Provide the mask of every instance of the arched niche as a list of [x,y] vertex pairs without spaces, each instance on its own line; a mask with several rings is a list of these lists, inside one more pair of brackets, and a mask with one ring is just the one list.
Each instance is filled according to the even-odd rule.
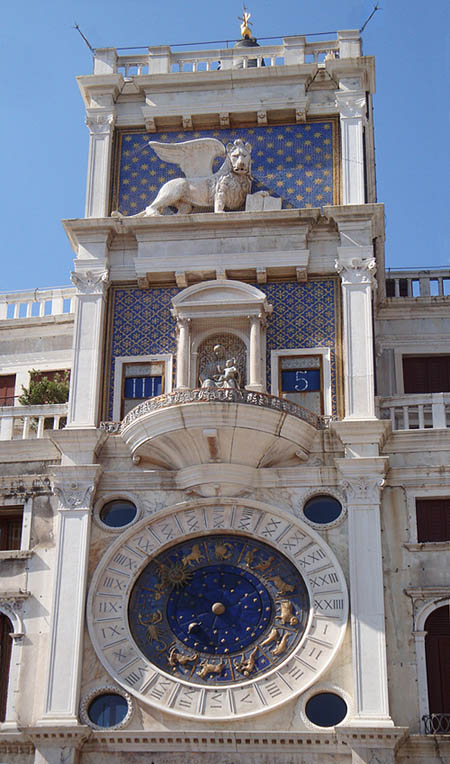
[[427,673],[428,702],[430,714],[450,714],[450,687],[449,683],[450,669],[450,611],[448,603],[435,609],[429,614],[424,625],[425,635],[425,649]]
[[266,295],[256,287],[242,282],[224,279],[203,282],[186,288],[172,299],[172,314],[177,321],[177,366],[176,383],[178,390],[197,386],[198,370],[198,361],[197,354],[199,345],[212,335],[224,332],[240,337],[247,349],[247,389],[261,392],[265,390],[264,374],[265,362],[265,334],[266,318],[272,311],[272,306],[268,303]]

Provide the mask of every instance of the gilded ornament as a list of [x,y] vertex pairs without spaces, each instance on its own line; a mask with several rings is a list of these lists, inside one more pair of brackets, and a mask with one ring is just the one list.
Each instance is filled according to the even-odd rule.
[[226,666],[224,660],[217,664],[204,660],[200,665],[200,671],[196,671],[197,675],[204,679],[210,674],[218,675],[222,674]]
[[248,659],[243,659],[238,663],[235,662],[235,668],[247,678],[255,669],[256,658],[256,654],[258,650],[258,646],[256,646],[251,652]]
[[274,628],[270,631],[270,632],[266,639],[261,642],[261,647],[270,646],[273,642],[277,642],[279,637],[279,633],[278,629]]
[[228,559],[232,557],[233,551],[233,545],[230,543],[224,542],[219,544],[216,544],[215,549],[215,555],[217,560],[224,560]]
[[263,573],[268,570],[271,566],[275,559],[275,557],[274,556],[270,556],[264,560],[264,559],[260,561],[257,565],[254,566],[254,569],[259,571]]
[[197,653],[195,653],[192,655],[188,655],[179,651],[175,646],[170,651],[168,659],[168,663],[175,672],[179,666],[184,666],[190,663],[196,663],[199,657]]
[[204,556],[200,549],[200,544],[194,544],[190,553],[182,557],[182,564],[184,567],[192,565],[199,562],[204,559]]
[[279,575],[269,576],[266,579],[274,583],[276,587],[279,594],[283,594],[290,593],[294,591],[295,587],[283,581]]
[[291,626],[298,626],[299,620],[295,614],[295,610],[292,602],[288,600],[281,600],[280,605],[281,609],[281,613],[275,617],[280,620],[285,624],[289,624]]
[[287,647],[289,638],[289,633],[285,633],[281,639],[277,644],[273,651],[273,655],[280,655],[284,653]]

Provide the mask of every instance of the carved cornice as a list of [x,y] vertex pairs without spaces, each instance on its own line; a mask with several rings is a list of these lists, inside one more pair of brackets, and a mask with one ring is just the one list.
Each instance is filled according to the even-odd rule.
[[70,276],[72,282],[79,291],[84,294],[100,294],[105,295],[109,284],[109,269],[100,273],[96,273],[92,271],[80,272],[72,272]]
[[335,268],[339,275],[343,284],[369,284],[373,287],[376,287],[376,281],[375,277],[376,269],[376,263],[375,258],[364,258],[354,257],[345,261],[338,259],[335,260]]
[[115,116],[111,113],[100,113],[90,114],[88,113],[85,119],[85,122],[90,131],[91,135],[111,135],[114,128],[115,120]]
[[339,111],[341,118],[365,118],[367,109],[366,96],[363,91],[347,92],[336,92],[336,105]]

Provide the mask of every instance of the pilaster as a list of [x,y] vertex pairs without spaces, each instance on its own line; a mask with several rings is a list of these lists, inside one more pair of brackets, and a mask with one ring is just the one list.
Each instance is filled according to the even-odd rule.
[[376,284],[374,276],[377,264],[372,256],[372,248],[361,246],[338,247],[338,257],[336,261],[336,269],[341,278],[343,310],[345,402],[345,419],[367,420],[375,418],[374,379],[372,302],[372,290]]
[[[110,110],[91,108],[87,110],[86,123],[90,132],[87,184],[85,213],[86,217],[102,218],[108,216],[111,156],[112,143],[115,120],[114,107],[110,96],[106,94],[103,98],[111,101],[108,105]],[[96,97],[98,103],[102,96],[100,95]]]
[[249,359],[249,383],[246,387],[246,389],[258,392],[264,392],[264,386],[262,380],[261,360],[262,352],[262,331],[263,315],[253,315],[249,316],[250,326]]
[[365,200],[363,130],[365,124],[367,107],[365,91],[361,89],[352,89],[354,85],[360,85],[345,78],[340,80],[340,90],[336,92],[336,105],[339,111],[341,130],[342,174],[342,184],[343,204],[363,204]]
[[101,270],[98,265],[95,269],[72,273],[71,280],[78,290],[76,297],[76,311],[74,331],[74,356],[70,384],[68,420],[68,428],[95,428],[97,424],[100,393],[101,355],[108,282],[108,270]]
[[341,484],[347,499],[348,518],[352,641],[354,684],[354,724],[358,726],[384,726],[392,724],[389,714],[387,676],[382,559],[380,516],[380,496],[389,459],[383,457],[361,458],[336,459],[336,464],[341,476]]
[[190,349],[190,320],[185,318],[178,318],[177,325],[177,351],[176,374],[176,389],[189,389],[189,371]]
[[54,466],[53,489],[59,501],[58,510],[57,541],[50,635],[50,643],[44,703],[44,712],[39,725],[59,724],[66,725],[77,725],[77,718],[82,658],[82,642],[91,514],[91,504],[101,469],[97,464],[80,466]]

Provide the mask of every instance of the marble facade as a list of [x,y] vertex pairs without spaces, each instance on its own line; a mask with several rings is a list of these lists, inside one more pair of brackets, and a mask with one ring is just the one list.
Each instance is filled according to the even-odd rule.
[[[203,51],[186,62],[166,48],[154,48],[131,65],[110,48],[96,51],[93,74],[79,77],[90,140],[85,218],[63,221],[75,255],[70,312],[49,316],[0,316],[1,374],[15,373],[18,392],[28,369],[72,369],[66,427],[17,429],[25,414],[8,405],[1,409],[0,447],[2,508],[23,507],[22,549],[1,551],[0,609],[13,626],[6,715],[0,727],[0,760],[6,764],[92,764],[152,761],[156,764],[291,764],[431,763],[450,760],[450,737],[424,735],[421,717],[429,713],[424,635],[426,617],[450,596],[446,566],[450,543],[419,544],[416,536],[415,498],[450,496],[448,407],[444,392],[432,399],[433,426],[397,429],[395,419],[383,417],[379,396],[403,395],[401,360],[404,349],[442,348],[450,298],[402,303],[384,295],[384,209],[375,197],[371,105],[374,82],[374,59],[362,55],[359,33],[350,29],[322,48],[299,37],[257,49],[272,65],[232,68],[238,52]],[[215,545],[214,571],[232,555],[230,537],[268,546],[284,555],[305,582],[309,603],[302,635],[294,633],[299,621],[290,583],[274,568],[264,580],[265,554],[239,567],[273,593],[273,644],[255,670],[249,650],[227,664],[232,680],[221,683],[218,658],[203,659],[204,675],[159,667],[134,644],[128,609],[132,587],[151,559],[185,542],[180,564],[184,584]],[[150,203],[161,185],[175,176],[145,153],[149,141],[189,141],[191,136],[249,140],[256,172],[249,203],[234,211],[131,217]],[[246,390],[199,390],[199,356],[208,340],[229,333],[244,356]],[[282,393],[281,362],[285,357],[312,358],[320,371],[320,415]],[[124,417],[121,410],[125,370],[131,364],[160,364],[164,395],[142,402]],[[321,692],[340,697],[347,709],[339,724],[327,727],[312,723],[306,704]],[[106,693],[116,693],[126,700],[127,712],[119,724],[97,726],[88,715],[92,701]],[[309,499],[325,493],[343,505],[338,519],[324,524],[312,521],[304,511]],[[137,516],[123,527],[109,527],[102,519],[103,506],[116,498],[134,503]],[[154,591],[153,621],[137,614],[150,630],[148,640],[169,649],[156,617],[161,590]],[[275,643],[282,658],[271,663]],[[39,350],[32,339],[45,337]]]

